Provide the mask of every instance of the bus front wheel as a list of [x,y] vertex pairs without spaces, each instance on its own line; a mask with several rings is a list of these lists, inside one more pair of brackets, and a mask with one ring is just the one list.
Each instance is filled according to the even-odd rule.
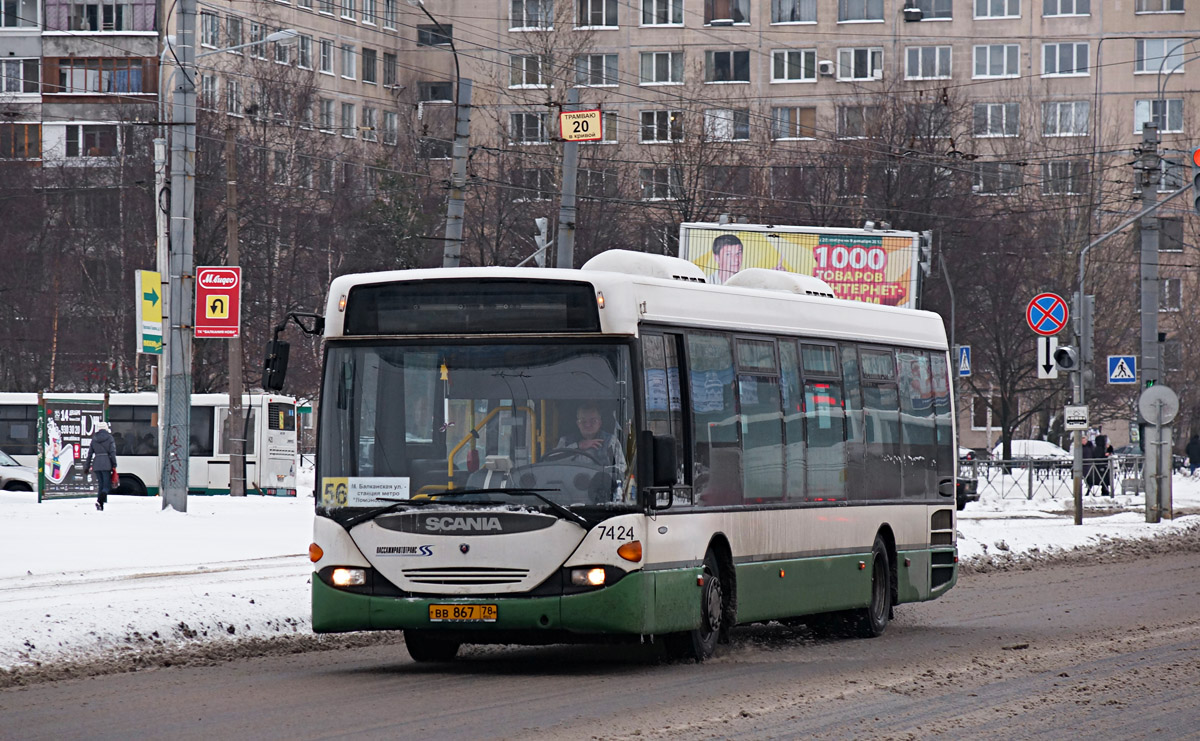
[[451,640],[431,634],[426,631],[412,630],[405,630],[405,642],[407,650],[414,661],[421,663],[441,663],[453,661],[456,657],[461,644]]
[[725,597],[719,562],[714,552],[710,549],[705,556],[702,573],[703,577],[700,594],[700,626],[694,630],[672,634],[666,637],[667,649],[670,656],[675,659],[691,659],[697,662],[701,662],[712,656],[724,626],[724,605]]
[[115,494],[123,494],[137,496],[147,496],[148,492],[144,484],[138,477],[131,475],[118,474],[119,481],[119,485],[117,489],[112,492]]

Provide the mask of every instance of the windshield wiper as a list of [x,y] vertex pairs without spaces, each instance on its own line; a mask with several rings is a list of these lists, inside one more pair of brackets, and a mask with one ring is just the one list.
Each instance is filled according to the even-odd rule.
[[432,497],[444,498],[480,494],[502,494],[512,496],[531,496],[541,501],[562,518],[575,523],[585,528],[591,527],[586,519],[567,508],[543,496],[540,492],[554,492],[558,489],[508,488],[479,488],[475,489],[466,489],[446,490],[429,495],[430,499],[401,499],[381,498],[377,501],[387,501],[391,504],[371,510],[345,520],[344,527],[348,530],[361,523],[372,520],[380,516],[397,510],[406,505],[421,506],[437,502]]

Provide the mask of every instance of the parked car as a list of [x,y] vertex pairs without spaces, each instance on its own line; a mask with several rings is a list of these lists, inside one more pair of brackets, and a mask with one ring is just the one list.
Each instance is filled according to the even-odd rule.
[[[1011,440],[1011,459],[1017,460],[1024,459],[1049,460],[1071,460],[1072,456],[1069,452],[1051,442],[1040,440]],[[991,452],[992,459],[1003,460],[1003,443],[999,443]]]
[[977,478],[969,476],[959,476],[956,480],[956,507],[958,511],[964,510],[968,502],[978,502],[980,497]]
[[21,465],[9,455],[0,450],[0,490],[13,491],[35,491],[37,487],[37,469]]

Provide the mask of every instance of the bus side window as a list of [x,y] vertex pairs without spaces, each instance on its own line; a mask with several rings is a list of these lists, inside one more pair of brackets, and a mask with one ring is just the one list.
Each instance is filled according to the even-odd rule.
[[793,501],[804,501],[805,495],[804,488],[806,460],[806,447],[804,437],[804,394],[800,375],[799,358],[795,342],[791,340],[780,341],[780,349],[783,385],[784,424],[786,444],[786,477],[787,499]]
[[686,441],[684,426],[680,384],[679,347],[680,335],[673,334],[661,335],[649,334],[642,338],[647,427],[656,435],[672,435],[676,441],[677,479],[678,485],[686,485],[690,480],[684,446]]
[[933,387],[936,434],[936,459],[935,468],[939,480],[953,475],[955,456],[955,448],[953,438],[949,368],[946,355],[934,352],[931,356],[931,370]]
[[738,435],[738,421],[734,387],[734,365],[730,339],[723,334],[695,332],[687,335],[688,365],[693,417],[694,485],[698,493],[697,504],[713,506],[741,502],[742,463]]
[[856,345],[842,344],[841,353],[844,382],[844,404],[845,408],[847,483],[848,498],[858,501],[864,500],[867,489],[865,470],[864,425],[860,377],[858,361],[858,349]]

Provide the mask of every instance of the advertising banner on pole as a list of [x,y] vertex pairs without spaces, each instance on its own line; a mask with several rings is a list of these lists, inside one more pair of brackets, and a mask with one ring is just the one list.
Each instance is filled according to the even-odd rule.
[[39,501],[95,496],[96,486],[84,470],[93,435],[98,423],[106,419],[106,406],[103,399],[89,400],[57,400],[51,397],[44,397],[39,409],[38,428]]
[[894,230],[840,229],[811,227],[737,224],[683,223],[680,232],[680,256],[694,263],[704,271],[710,283],[722,284],[735,273],[746,268],[762,268],[811,275],[825,281],[839,298],[909,308],[917,308],[920,283],[919,233]]

